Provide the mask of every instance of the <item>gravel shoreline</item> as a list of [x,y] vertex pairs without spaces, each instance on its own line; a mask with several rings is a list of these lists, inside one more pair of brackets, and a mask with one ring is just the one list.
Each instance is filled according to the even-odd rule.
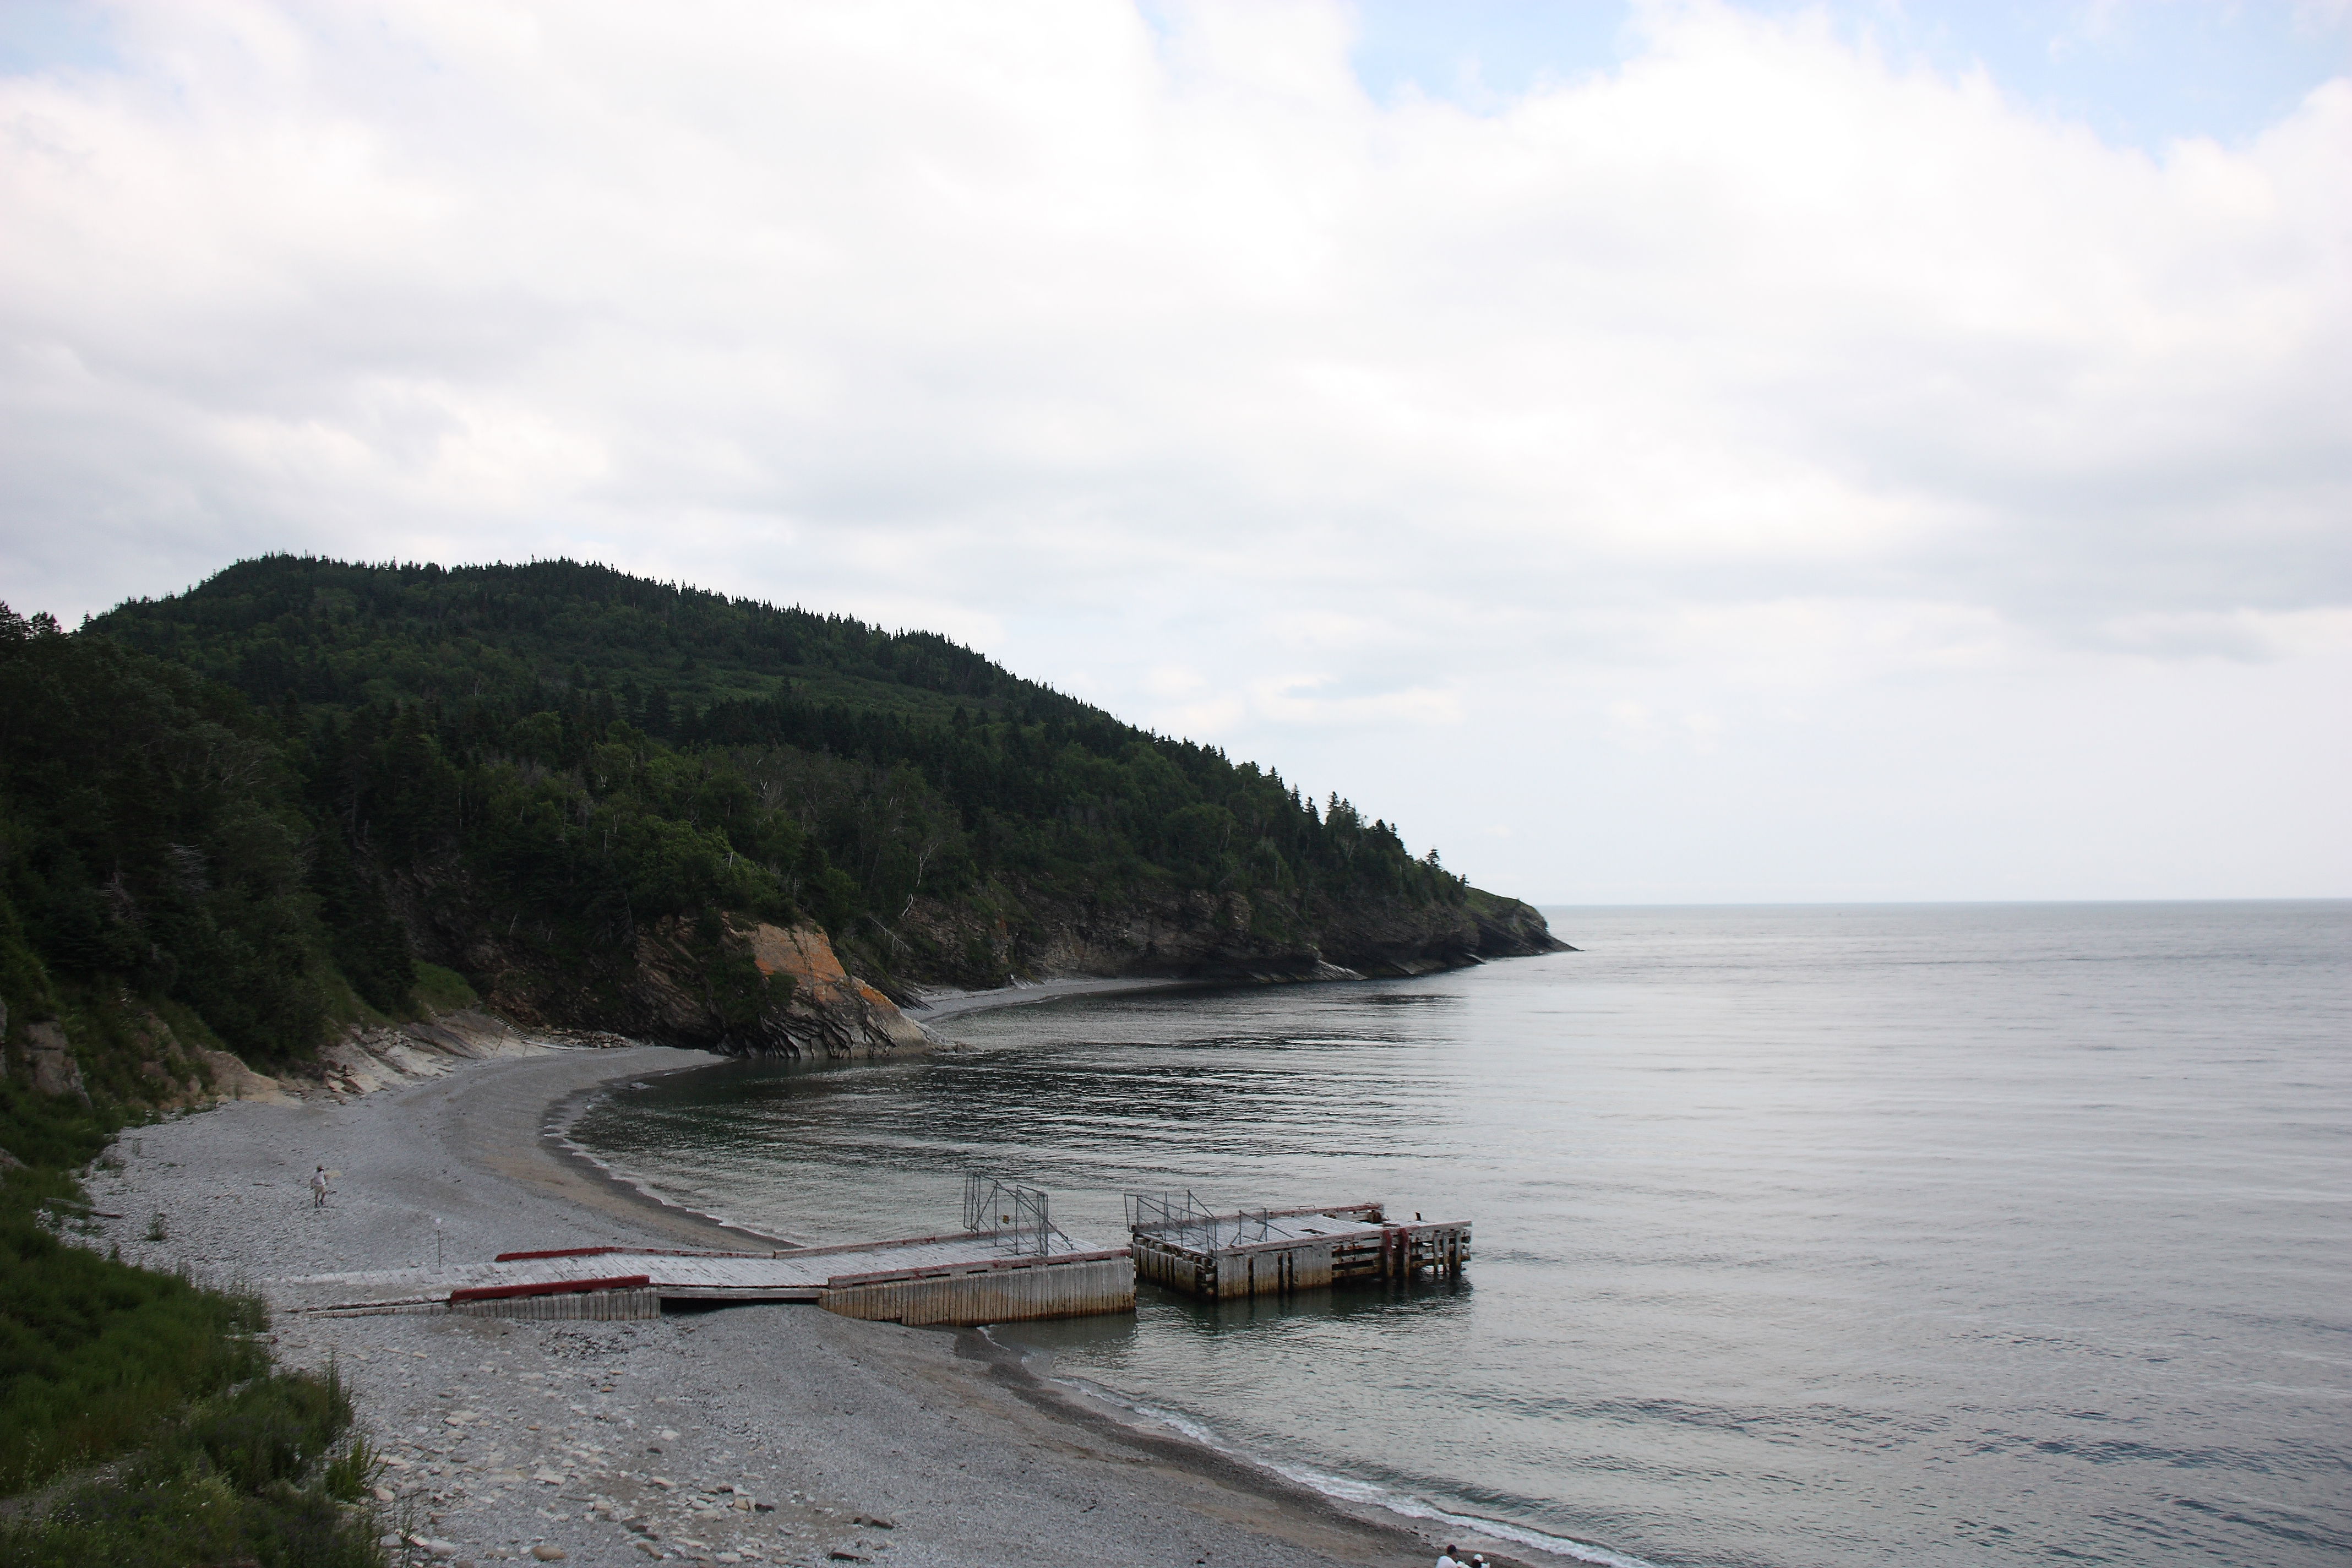
[[[987,1331],[914,1330],[845,1320],[809,1306],[752,1306],[630,1322],[525,1322],[446,1314],[331,1318],[280,1310],[276,1349],[290,1365],[337,1365],[352,1386],[362,1426],[388,1457],[380,1501],[415,1562],[881,1563],[963,1568],[1051,1562],[1192,1567],[1427,1563],[1438,1544],[1395,1516],[1334,1501],[1034,1374]],[[742,1247],[749,1234],[657,1203],[562,1148],[559,1107],[608,1081],[710,1064],[704,1053],[632,1046],[491,1060],[347,1102],[232,1103],[127,1133],[88,1183],[98,1209],[122,1215],[86,1239],[135,1261],[261,1290],[282,1307],[310,1296],[301,1276],[478,1261],[502,1250],[602,1244]],[[307,1181],[317,1164],[341,1173],[327,1207],[312,1208]],[[1521,1548],[1456,1535],[1499,1560],[1548,1561]]]

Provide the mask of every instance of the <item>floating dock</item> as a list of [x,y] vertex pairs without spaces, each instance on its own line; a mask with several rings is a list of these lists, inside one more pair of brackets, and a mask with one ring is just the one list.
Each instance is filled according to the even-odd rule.
[[1402,1280],[1425,1272],[1458,1276],[1471,1251],[1472,1227],[1469,1222],[1389,1222],[1377,1202],[1212,1215],[1189,1194],[1129,1195],[1128,1205],[1131,1246],[1137,1278],[1199,1297],[1218,1300],[1279,1294],[1349,1283]]
[[341,1314],[440,1311],[518,1318],[621,1320],[659,1317],[664,1305],[699,1306],[771,1302],[807,1302],[850,1318],[954,1326],[1133,1311],[1136,1268],[1130,1248],[1105,1248],[1069,1236],[1049,1221],[1045,1193],[982,1179],[967,1184],[965,1231],[899,1239],[757,1252],[590,1247],[503,1253],[488,1263],[377,1274],[322,1276],[288,1283],[331,1296],[296,1310]]

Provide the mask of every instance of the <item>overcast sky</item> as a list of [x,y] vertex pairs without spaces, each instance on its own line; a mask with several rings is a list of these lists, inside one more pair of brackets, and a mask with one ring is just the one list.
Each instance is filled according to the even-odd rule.
[[1129,4],[154,4],[0,9],[0,598],[72,618],[271,550],[457,563],[558,554],[949,635],[1137,722],[1219,744],[1385,817],[1483,885],[1551,902],[2352,896],[2352,24],[2336,5]]

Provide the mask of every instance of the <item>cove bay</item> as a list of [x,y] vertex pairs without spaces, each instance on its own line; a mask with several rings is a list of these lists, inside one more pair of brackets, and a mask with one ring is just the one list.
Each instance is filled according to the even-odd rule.
[[2278,903],[1549,910],[1552,930],[1583,950],[1415,979],[1069,999],[943,1022],[964,1049],[879,1065],[733,1063],[617,1089],[579,1119],[572,1137],[614,1170],[669,1201],[814,1241],[952,1223],[959,1173],[984,1166],[1045,1187],[1074,1234],[1120,1238],[1123,1190],[1187,1185],[1210,1203],[1380,1200],[1476,1219],[1478,1251],[1463,1281],[1203,1307],[1145,1288],[1137,1318],[1002,1328],[1072,1378],[1339,1494],[1523,1531],[1529,1545],[1658,1564],[2336,1562],[2352,1541],[2346,1495],[2352,1237],[2344,1152],[2352,1113],[2345,954],[2352,905]]

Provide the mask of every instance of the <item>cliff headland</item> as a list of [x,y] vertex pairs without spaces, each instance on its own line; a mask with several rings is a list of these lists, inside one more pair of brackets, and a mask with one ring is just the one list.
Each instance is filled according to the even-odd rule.
[[[1369,1563],[1426,1556],[1425,1543],[1213,1454],[1072,1407],[991,1343],[797,1319],[710,1325],[723,1355],[698,1357],[691,1321],[581,1333],[388,1318],[329,1332],[288,1324],[273,1370],[261,1300],[167,1271],[202,1267],[247,1280],[524,1242],[723,1237],[587,1179],[538,1142],[551,1091],[720,1052],[848,1057],[922,1047],[921,1017],[1066,988],[1399,976],[1561,947],[1532,908],[1475,889],[1336,795],[1316,804],[1269,770],[1128,725],[942,640],[560,563],[451,570],[278,558],[243,563],[180,596],[127,604],[79,627],[0,612],[0,1318],[26,1326],[0,1401],[0,1534],[64,1561],[275,1561],[272,1542],[305,1531],[313,1562],[381,1562],[388,1529],[436,1557],[583,1550],[715,1559],[992,1562],[1021,1554],[1146,1556],[1172,1538],[1192,1560]],[[583,1352],[600,1358],[599,1408],[530,1409]],[[488,1373],[516,1380],[502,1417],[449,1405]],[[307,1184],[323,1167],[369,1189],[316,1207]],[[877,1500],[918,1522],[874,1523]]]
[[1317,804],[1269,769],[1130,726],[940,637],[659,584],[569,561],[494,567],[372,566],[284,556],[240,563],[184,595],[125,604],[68,634],[46,618],[0,615],[0,999],[10,1007],[9,1049],[29,1071],[38,1027],[69,1047],[100,1092],[126,1104],[204,1094],[215,1052],[285,1073],[343,1034],[478,1005],[525,1028],[606,1031],[678,1047],[835,1056],[917,1045],[920,993],[1081,975],[1238,983],[1397,975],[1560,948],[1532,907],[1475,889],[1335,794]]

